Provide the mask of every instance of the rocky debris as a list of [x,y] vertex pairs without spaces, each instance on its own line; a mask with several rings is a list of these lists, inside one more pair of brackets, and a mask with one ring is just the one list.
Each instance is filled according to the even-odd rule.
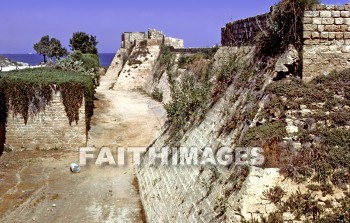
[[300,60],[298,52],[295,48],[294,45],[289,45],[287,49],[278,59],[275,65],[275,70],[277,77],[283,74],[283,76],[293,75]]

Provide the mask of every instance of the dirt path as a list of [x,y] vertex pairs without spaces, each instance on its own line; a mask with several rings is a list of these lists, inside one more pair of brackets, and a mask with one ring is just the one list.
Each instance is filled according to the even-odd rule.
[[[129,165],[124,167],[107,166],[97,167],[91,162],[78,174],[72,174],[69,170],[69,164],[78,161],[78,153],[62,151],[24,151],[6,153],[0,159],[0,222],[8,223],[15,222],[82,222],[86,223],[105,222],[140,222],[144,221],[139,195],[136,188],[137,184],[133,166]],[[127,147],[132,146],[146,146],[155,138],[164,122],[165,112],[162,106],[139,92],[133,91],[126,91],[110,90],[115,81],[104,77],[96,93],[97,101],[89,137],[88,144],[95,146],[97,151],[103,146],[109,147],[113,150],[119,146]]]

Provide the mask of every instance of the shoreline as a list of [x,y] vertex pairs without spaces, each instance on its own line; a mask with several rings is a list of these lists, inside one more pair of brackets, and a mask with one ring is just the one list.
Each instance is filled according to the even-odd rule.
[[0,68],[0,72],[6,72],[16,70],[20,70],[29,68],[34,69],[32,68],[37,68],[44,67],[44,65],[30,66],[32,65],[24,65],[22,66],[4,66]]

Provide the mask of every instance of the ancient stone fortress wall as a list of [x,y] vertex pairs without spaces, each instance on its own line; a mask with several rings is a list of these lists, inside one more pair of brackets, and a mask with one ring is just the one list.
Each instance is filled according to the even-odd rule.
[[85,120],[85,106],[82,106],[79,110],[79,121],[76,125],[75,121],[70,126],[61,97],[60,91],[53,95],[53,99],[50,105],[46,107],[45,111],[40,113],[33,117],[29,117],[27,124],[24,124],[24,118],[20,115],[13,116],[11,110],[8,115],[6,129],[6,145],[15,150],[26,149],[60,149],[77,150],[79,147],[86,146],[87,134]]
[[147,33],[143,32],[124,32],[122,35],[122,48],[128,49],[129,48],[135,43],[135,41],[139,40],[143,40],[147,39]]
[[[350,67],[350,4],[342,5],[328,5],[318,4],[312,6],[305,11],[303,21],[303,56],[302,60],[303,68],[303,80],[308,81],[317,76],[323,74],[327,75],[334,70],[341,70]],[[222,39],[221,41],[223,46],[236,46],[253,44],[256,37],[259,33],[264,31],[268,25],[268,19],[272,12],[228,23],[222,30]]]
[[270,13],[260,15],[228,23],[226,26],[221,29],[221,44],[224,46],[237,46],[254,42],[254,38],[262,31],[266,30],[268,23],[268,18],[270,17]]
[[344,5],[313,5],[309,10],[304,12],[304,19],[303,36],[304,40],[303,53],[303,79],[307,81],[312,79],[316,75],[324,74],[326,75],[335,70],[341,70],[350,67],[350,4]]
[[163,43],[167,46],[171,46],[177,49],[180,48],[184,48],[184,41],[181,39],[174,38],[170,37],[166,37],[162,32],[154,29],[149,29],[147,33],[145,32],[124,32],[122,35],[122,48],[127,49],[131,48],[132,46],[136,45],[141,42],[146,40],[148,45],[159,45]]

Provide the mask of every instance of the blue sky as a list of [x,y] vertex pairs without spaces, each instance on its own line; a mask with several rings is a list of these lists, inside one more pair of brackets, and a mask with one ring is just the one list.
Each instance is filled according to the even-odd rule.
[[[34,52],[33,44],[39,41],[42,36],[47,35],[57,38],[68,48],[69,39],[75,31],[82,31],[97,36],[99,52],[108,53],[114,53],[119,48],[121,33],[125,31],[145,31],[149,28],[155,28],[163,31],[165,35],[185,39],[185,47],[201,47],[210,46],[220,43],[220,28],[230,21],[252,16],[263,13],[268,12],[271,5],[275,4],[279,0],[245,0],[241,1],[227,0],[178,0],[174,1],[154,0],[127,0],[123,1],[113,0],[36,0],[32,1],[24,0],[13,0],[9,1],[3,1],[0,5],[0,53],[27,53]],[[323,0],[324,4],[345,4],[348,0]]]

